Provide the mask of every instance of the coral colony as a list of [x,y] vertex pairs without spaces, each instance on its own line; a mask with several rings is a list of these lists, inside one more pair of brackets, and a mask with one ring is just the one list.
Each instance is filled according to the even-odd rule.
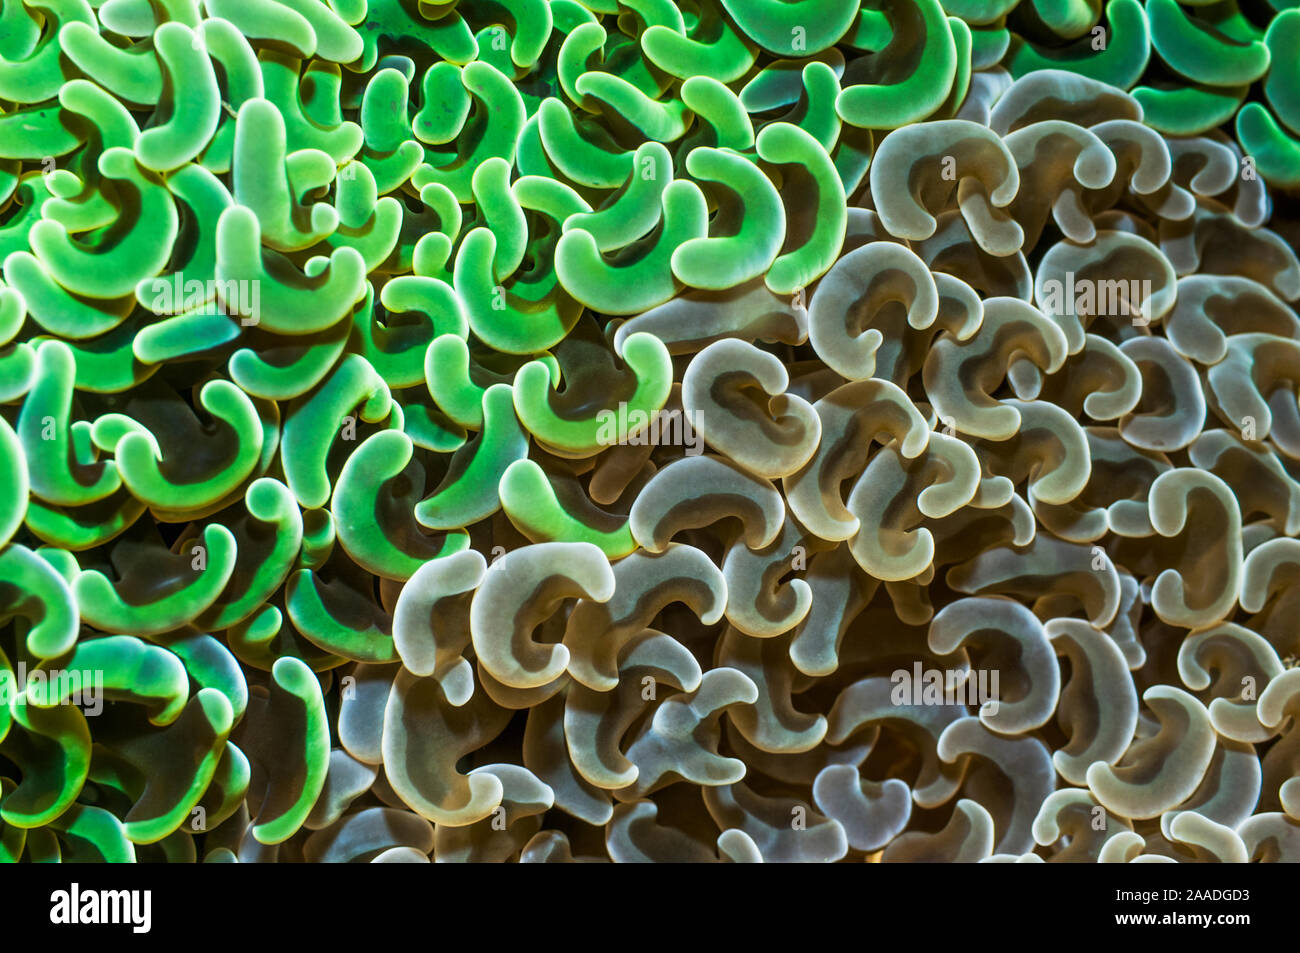
[[[1300,388],[1296,193],[1300,188],[1300,10],[1286,0],[1181,4],[1172,0],[168,0],[2,0],[0,21],[0,859],[12,861],[1300,861]],[[70,886],[65,922],[127,922],[105,899]]]

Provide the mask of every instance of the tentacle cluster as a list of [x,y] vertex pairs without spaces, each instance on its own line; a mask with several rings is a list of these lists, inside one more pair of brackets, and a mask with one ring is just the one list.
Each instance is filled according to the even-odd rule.
[[971,0],[498,0],[492,3],[388,0],[0,0],[0,860],[277,861],[1227,861],[1300,859],[1300,639],[1292,622],[1300,527],[1300,261],[1273,216],[1273,200],[1300,184],[1296,10],[1259,25],[1228,3]]

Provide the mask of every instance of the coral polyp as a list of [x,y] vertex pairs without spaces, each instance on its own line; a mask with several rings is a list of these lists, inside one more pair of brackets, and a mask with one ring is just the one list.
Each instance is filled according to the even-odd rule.
[[0,0],[0,860],[184,862],[969,862],[1292,861],[1300,859],[1300,640],[1293,623],[1300,542],[1300,268],[1287,215],[1300,182],[1300,12],[1283,4],[978,0],[436,0]]

